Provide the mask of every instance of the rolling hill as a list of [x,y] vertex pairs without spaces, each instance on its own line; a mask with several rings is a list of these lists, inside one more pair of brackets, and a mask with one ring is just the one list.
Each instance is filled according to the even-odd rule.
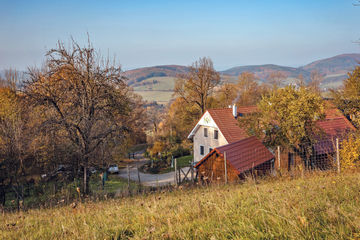
[[185,73],[188,71],[188,67],[184,66],[174,65],[162,65],[164,66],[145,67],[127,71],[126,70],[125,75],[129,80],[129,84],[131,85],[142,82],[143,81],[149,78],[158,77],[175,77],[179,74]]
[[276,65],[272,64],[267,64],[265,65],[256,65],[244,66],[234,67],[227,70],[220,72],[225,75],[236,76],[237,76],[244,72],[251,72],[255,74],[259,79],[264,80],[268,78],[271,73],[276,72],[280,72],[284,74],[290,78],[295,78],[299,76],[300,74],[304,76],[305,80],[306,79],[310,77],[310,73],[308,71],[298,68],[289,67]]
[[[231,82],[236,82],[237,76],[244,72],[253,72],[262,81],[266,80],[272,72],[280,72],[284,74],[288,77],[287,83],[294,81],[300,74],[304,77],[305,81],[309,81],[311,72],[317,71],[324,75],[324,80],[321,87],[325,90],[332,88],[341,86],[343,80],[347,77],[347,73],[353,70],[355,66],[360,63],[360,54],[343,54],[329,58],[318,60],[298,68],[271,64],[242,66],[234,67],[220,72],[223,80]],[[177,75],[188,72],[189,68],[185,66],[175,65],[163,65],[161,66],[147,67],[126,71],[125,75],[129,80],[129,84],[133,87],[135,91],[142,95],[146,100],[153,101],[157,101],[160,103],[167,103],[171,98],[175,80]]]
[[316,70],[322,74],[326,75],[347,74],[348,72],[353,70],[354,66],[359,65],[360,61],[360,54],[344,54],[333,57],[316,61],[302,67],[300,69],[310,72]]

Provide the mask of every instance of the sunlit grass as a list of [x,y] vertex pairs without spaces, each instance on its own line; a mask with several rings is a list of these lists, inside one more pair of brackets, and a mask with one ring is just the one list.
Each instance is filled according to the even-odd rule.
[[243,184],[222,186],[202,187],[186,190],[178,190],[174,191],[94,203],[79,204],[74,209],[70,206],[40,210],[32,210],[25,212],[4,214],[0,219],[0,239],[124,239],[129,238],[144,239],[356,239],[360,238],[360,173],[349,173],[338,175],[319,173],[310,176],[293,180],[286,178],[271,180],[257,184],[252,181]]

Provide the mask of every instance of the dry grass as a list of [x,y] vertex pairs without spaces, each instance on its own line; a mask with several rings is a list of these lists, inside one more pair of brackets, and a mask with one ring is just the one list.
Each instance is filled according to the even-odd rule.
[[0,219],[0,239],[125,239],[129,238],[138,239],[360,239],[360,173],[349,173],[338,175],[320,173],[309,177],[292,180],[284,178],[279,180],[272,180],[258,184],[251,182],[239,185],[201,187],[190,190],[183,190],[94,203],[79,204],[74,209],[70,206],[51,209],[33,210],[26,212],[4,214]]

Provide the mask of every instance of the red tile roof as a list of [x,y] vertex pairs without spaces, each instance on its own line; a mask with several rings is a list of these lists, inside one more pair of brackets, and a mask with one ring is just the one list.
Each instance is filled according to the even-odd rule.
[[238,107],[237,110],[238,114],[246,114],[258,112],[259,110],[257,106],[246,106],[242,107]]
[[338,136],[350,130],[356,130],[355,128],[349,120],[342,114],[340,110],[335,108],[325,110],[326,116],[324,120],[318,122],[317,125],[329,136]]
[[274,158],[274,155],[255,137],[248,137],[248,138],[216,148],[214,149],[199,162],[195,166],[196,168],[205,162],[212,154],[217,153],[224,157],[224,153],[226,152],[226,157],[228,165],[229,164],[237,170],[239,174],[270,160]]
[[343,115],[339,109],[335,108],[325,110],[326,115],[325,119],[318,122],[317,121],[317,125],[325,132],[325,136],[319,136],[318,142],[316,142],[314,147],[317,154],[324,154],[333,153],[335,150],[335,139],[338,138],[342,140],[344,136],[347,132],[356,130],[352,123]]
[[231,143],[248,137],[246,130],[240,127],[238,122],[235,118],[232,113],[232,109],[230,108],[227,108],[223,109],[209,109],[208,111],[218,127],[220,131],[224,136],[228,143]]

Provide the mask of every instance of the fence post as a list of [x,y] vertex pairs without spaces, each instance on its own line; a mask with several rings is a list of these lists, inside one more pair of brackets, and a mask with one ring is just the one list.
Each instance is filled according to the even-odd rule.
[[278,167],[280,171],[281,168],[281,157],[280,146],[277,146],[278,158]]
[[337,172],[340,173],[340,160],[339,145],[339,140],[340,139],[336,138],[336,156],[337,168]]
[[141,191],[141,181],[140,176],[139,167],[137,167],[138,179],[139,187],[139,191]]
[[175,185],[177,186],[178,185],[177,178],[177,160],[175,157],[174,162],[174,168],[175,172],[174,170],[174,175]]
[[224,171],[225,171],[224,173],[225,175],[224,174],[225,184],[227,184],[227,163],[226,152],[224,152]]
[[127,165],[127,169],[128,181],[128,192],[130,196],[130,174],[129,165]]
[[190,165],[191,171],[191,181],[193,184],[194,180],[194,158],[192,158],[191,163],[191,167]]

